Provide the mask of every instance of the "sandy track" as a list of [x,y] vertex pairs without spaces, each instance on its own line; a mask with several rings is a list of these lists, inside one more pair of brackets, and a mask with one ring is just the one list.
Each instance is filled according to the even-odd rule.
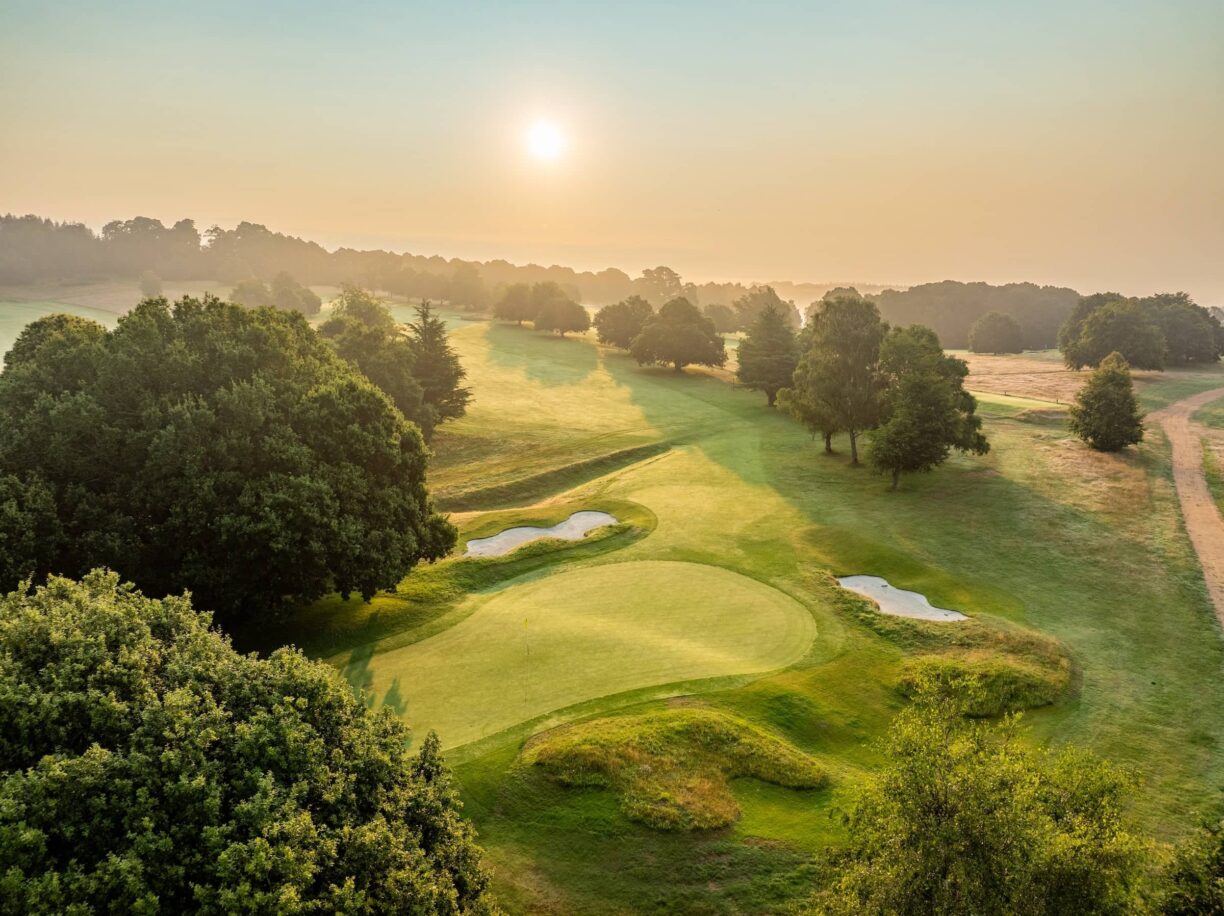
[[1208,488],[1203,469],[1203,451],[1201,434],[1190,418],[1193,413],[1206,404],[1224,397],[1224,387],[1200,393],[1172,404],[1150,415],[1149,419],[1159,422],[1171,444],[1174,478],[1186,527],[1200,562],[1209,593],[1222,626],[1224,626],[1224,522]]

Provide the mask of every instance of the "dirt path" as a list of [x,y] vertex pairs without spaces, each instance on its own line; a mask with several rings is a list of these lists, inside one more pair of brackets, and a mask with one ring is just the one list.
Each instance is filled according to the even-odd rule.
[[1224,388],[1216,388],[1181,400],[1151,414],[1149,419],[1159,422],[1171,444],[1174,478],[1187,530],[1200,561],[1206,583],[1218,617],[1224,627],[1224,521],[1209,491],[1203,471],[1203,449],[1201,435],[1190,419],[1192,414],[1207,403],[1224,397]]

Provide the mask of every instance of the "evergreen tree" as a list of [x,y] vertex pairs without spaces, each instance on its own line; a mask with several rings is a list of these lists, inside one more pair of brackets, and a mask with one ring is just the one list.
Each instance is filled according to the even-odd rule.
[[722,367],[726,360],[725,343],[715,330],[713,323],[685,298],[677,298],[666,303],[645,325],[631,346],[631,353],[640,365],[651,364],[671,365],[679,373],[688,364]]
[[1111,452],[1142,441],[1143,435],[1143,420],[1134,392],[1128,364],[1120,353],[1114,352],[1104,359],[1078,394],[1070,412],[1070,429],[1094,449]]
[[423,300],[416,308],[417,321],[408,323],[407,344],[413,356],[412,370],[414,378],[422,391],[422,400],[428,416],[423,430],[428,438],[440,423],[463,416],[471,397],[471,391],[460,383],[466,378],[466,372],[449,341],[445,321],[434,314],[429,300]]
[[602,308],[595,315],[594,324],[599,342],[605,344],[628,350],[645,324],[654,314],[653,308],[648,301],[641,297],[635,295]]
[[777,306],[770,304],[761,311],[739,344],[737,377],[742,385],[766,393],[768,406],[774,407],[779,390],[790,385],[798,362],[798,345],[796,335]]
[[945,355],[934,332],[927,328],[917,327],[892,330],[881,347],[880,370],[887,387],[883,402],[883,421],[872,437],[871,462],[876,469],[891,474],[893,490],[897,487],[901,472],[929,471],[944,462],[953,449],[981,455],[989,451],[989,445],[980,431],[982,421],[975,414],[976,401],[962,386],[969,369],[964,361]]

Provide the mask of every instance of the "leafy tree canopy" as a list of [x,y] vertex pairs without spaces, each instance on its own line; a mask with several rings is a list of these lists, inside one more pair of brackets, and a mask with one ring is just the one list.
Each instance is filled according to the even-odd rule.
[[[17,517],[34,515],[48,534],[32,547],[33,563],[21,573],[80,575],[97,565],[117,569],[147,591],[162,594],[191,590],[201,604],[229,618],[272,613],[290,603],[316,599],[330,592],[372,594],[397,583],[419,561],[443,557],[454,544],[455,530],[434,511],[425,486],[426,450],[419,433],[379,391],[336,355],[300,314],[248,309],[209,298],[144,301],[108,332],[91,323],[52,315],[28,325],[8,357],[0,382],[0,478],[26,491],[14,497]],[[54,519],[43,517],[49,497]]]
[[257,278],[249,278],[239,282],[230,293],[229,301],[250,308],[266,307],[274,304],[272,294],[267,284]]
[[969,349],[976,353],[1021,353],[1024,348],[1024,336],[1023,331],[1016,319],[1000,312],[991,312],[984,315],[975,322],[969,331]]
[[1143,435],[1143,417],[1134,394],[1133,385],[1127,362],[1120,353],[1114,352],[1104,359],[1076,396],[1076,402],[1070,409],[1070,429],[1094,449],[1111,452],[1142,441]]
[[270,286],[271,304],[282,311],[299,311],[309,317],[317,315],[321,308],[321,298],[309,288],[302,285],[286,272],[281,271],[272,280]]
[[741,326],[738,315],[730,306],[720,303],[710,303],[704,307],[703,314],[714,323],[716,331],[721,334],[732,333],[739,330]]
[[152,600],[99,569],[78,582],[53,576],[45,586],[0,597],[0,829],[0,895],[7,911],[31,913],[89,912],[476,913],[491,909],[472,831],[463,819],[433,734],[410,756],[405,728],[388,714],[373,714],[324,664],[310,661],[295,650],[279,650],[267,658],[238,654],[183,597]]
[[666,303],[644,326],[641,332],[632,343],[631,353],[640,365],[651,364],[671,365],[677,373],[690,364],[722,367],[726,360],[725,343],[715,330],[712,322],[701,314],[697,307],[684,298],[678,298]]
[[1162,369],[1167,359],[1177,363],[1217,360],[1224,351],[1224,330],[1217,319],[1207,310],[1193,304],[1185,294],[1164,294],[1141,300],[1128,299],[1115,293],[1100,293],[1082,298],[1059,332],[1059,346],[1069,367],[1077,369],[1087,366],[1097,366],[1109,354],[1119,351],[1132,367],[1144,369]]
[[826,914],[896,913],[927,914],[1007,913],[1023,916],[1058,913],[1125,914],[1134,910],[1144,856],[1150,851],[1127,828],[1123,810],[1131,787],[1123,775],[1089,753],[1069,748],[1053,754],[1032,750],[1020,740],[1014,716],[996,724],[965,718],[963,705],[931,688],[897,716],[884,746],[888,764],[856,797],[847,818],[849,847],[828,870],[813,909]]
[[976,400],[962,386],[969,369],[964,361],[945,354],[935,333],[930,329],[917,326],[891,330],[880,349],[880,372],[886,386],[883,402],[882,422],[872,438],[871,461],[875,468],[892,476],[892,485],[895,490],[902,472],[929,471],[945,461],[953,449],[981,455],[989,451],[989,444],[981,431],[981,419],[975,415]]
[[505,321],[512,321],[520,325],[524,321],[531,320],[534,316],[534,306],[530,284],[526,283],[516,283],[506,286],[494,304],[493,309],[494,318]]
[[765,309],[771,306],[777,310],[790,329],[798,329],[800,325],[800,315],[794,304],[779,297],[771,285],[754,287],[745,294],[734,301],[732,305],[737,314],[740,328],[748,328],[757,320]]
[[601,308],[596,314],[593,322],[596,329],[598,339],[601,343],[627,350],[654,312],[653,308],[647,300],[635,295],[616,303]]
[[782,312],[771,303],[761,310],[757,318],[748,328],[746,336],[739,342],[737,378],[746,387],[764,392],[769,406],[774,407],[779,389],[790,386],[799,356],[796,334]]
[[591,320],[588,311],[566,295],[548,297],[540,304],[533,319],[533,325],[536,330],[551,332],[555,331],[562,337],[568,332],[584,332],[590,328]]

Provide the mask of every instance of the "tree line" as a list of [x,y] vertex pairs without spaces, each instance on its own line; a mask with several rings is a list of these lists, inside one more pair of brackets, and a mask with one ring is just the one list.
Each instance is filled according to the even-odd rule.
[[[0,283],[24,284],[50,280],[86,281],[119,277],[136,278],[146,272],[165,280],[208,279],[234,285],[252,279],[268,284],[283,271],[307,286],[351,284],[409,298],[441,300],[463,309],[488,310],[511,285],[554,283],[572,300],[591,305],[606,305],[637,295],[657,308],[678,297],[702,308],[724,334],[748,327],[736,304],[751,295],[774,295],[773,286],[737,283],[692,283],[666,265],[645,269],[636,278],[617,268],[582,272],[558,265],[515,265],[503,260],[477,261],[342,247],[331,252],[317,243],[276,232],[260,224],[244,221],[229,229],[213,226],[202,232],[190,218],[168,226],[148,217],[111,221],[97,234],[84,225],[11,214],[0,216]],[[995,285],[949,281],[865,294],[892,325],[928,325],[948,347],[966,348],[973,323],[992,311],[1011,317],[1020,326],[1024,349],[1054,347],[1059,329],[1081,297],[1072,289],[1023,283]],[[858,295],[857,290],[782,283],[795,295]]]

